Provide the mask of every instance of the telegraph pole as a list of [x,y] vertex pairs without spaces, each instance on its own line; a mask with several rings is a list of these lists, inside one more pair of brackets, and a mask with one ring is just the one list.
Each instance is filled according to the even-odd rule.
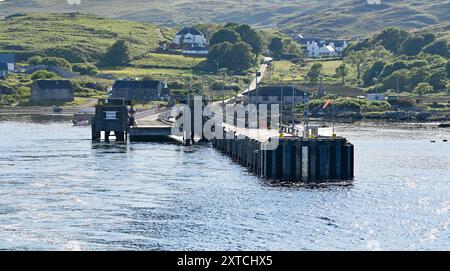
[[295,132],[295,90],[294,81],[295,83],[294,76],[294,72],[292,75],[292,133],[294,136]]

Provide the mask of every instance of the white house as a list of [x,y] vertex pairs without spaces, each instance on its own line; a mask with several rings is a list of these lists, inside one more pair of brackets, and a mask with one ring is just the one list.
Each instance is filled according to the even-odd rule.
[[185,27],[176,34],[173,43],[177,45],[187,44],[200,47],[205,47],[207,42],[206,41],[205,37],[197,28],[193,27]]
[[6,63],[8,67],[8,71],[14,71],[15,69],[15,56],[14,54],[6,53],[0,53],[0,63]]
[[307,56],[312,58],[329,57],[336,57],[341,55],[342,53],[349,45],[347,40],[328,40],[317,38],[304,38],[302,35],[298,34],[293,36],[294,40],[301,44]]

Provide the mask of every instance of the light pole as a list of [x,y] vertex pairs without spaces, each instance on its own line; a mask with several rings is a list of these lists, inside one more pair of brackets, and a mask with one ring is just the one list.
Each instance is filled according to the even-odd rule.
[[292,133],[294,136],[295,132],[295,88],[294,84],[295,80],[295,75],[296,74],[292,73]]
[[284,90],[283,81],[284,83],[284,78],[285,74],[280,74],[281,80],[281,94],[280,92],[281,96],[281,114],[280,119],[281,117],[280,130],[280,134],[282,131],[283,122],[284,104],[284,95],[283,95]]

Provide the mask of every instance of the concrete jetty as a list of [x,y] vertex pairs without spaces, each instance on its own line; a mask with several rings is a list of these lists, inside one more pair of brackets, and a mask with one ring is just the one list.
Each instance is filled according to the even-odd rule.
[[[354,146],[344,138],[334,136],[328,137],[320,136],[315,133],[307,132],[305,137],[297,136],[291,133],[281,134],[279,129],[246,129],[223,123],[219,120],[214,122],[214,136],[211,140],[213,147],[260,177],[271,180],[298,181],[306,183],[315,182],[328,182],[350,180],[354,179]],[[96,115],[92,123],[92,140],[100,140],[100,132],[105,131],[105,139],[109,140],[109,133],[114,132],[118,141],[126,141],[128,135],[131,141],[173,141],[172,125],[166,121],[167,116],[149,112],[142,112],[136,115],[136,121],[135,125],[130,125],[130,110],[125,103],[111,100],[96,107]],[[202,115],[197,122],[191,110],[192,115],[188,117],[193,119],[189,123],[190,131],[195,131],[194,126],[203,125],[209,119]],[[188,144],[194,144],[194,132],[184,133],[183,143]],[[204,135],[200,139],[205,140]]]
[[[321,137],[308,139],[291,136],[280,138],[275,138],[279,141],[275,149],[266,150],[263,145],[268,143],[248,137],[242,138],[235,133],[233,138],[213,139],[212,144],[214,148],[233,159],[237,163],[247,168],[252,172],[261,177],[266,179],[290,181],[315,182],[351,180],[354,176],[354,146],[344,138]],[[273,136],[269,141],[274,140]]]

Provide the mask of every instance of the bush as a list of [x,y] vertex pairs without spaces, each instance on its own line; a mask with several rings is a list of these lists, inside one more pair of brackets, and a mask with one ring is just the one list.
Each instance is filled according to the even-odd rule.
[[[50,57],[45,57],[36,65],[44,65],[53,66],[57,66],[69,72],[72,71],[72,67],[70,63],[66,60],[64,58]],[[36,58],[35,60],[37,60]]]
[[384,68],[380,75],[381,78],[385,78],[389,76],[394,72],[402,69],[406,69],[408,66],[406,62],[401,60],[399,60],[384,66]]
[[75,72],[79,73],[81,75],[86,75],[93,76],[97,74],[98,72],[97,67],[91,64],[87,64],[75,64],[72,66],[72,70]]
[[55,73],[44,70],[40,70],[35,72],[31,75],[31,79],[33,80],[50,79],[56,78],[58,76]]
[[83,95],[83,97],[86,97],[93,96],[89,94],[91,94],[95,95],[99,92],[106,92],[107,90],[107,86],[99,82],[85,81],[77,80],[73,80],[72,82],[74,89],[75,92],[80,93],[84,93],[88,95]]
[[422,52],[427,53],[433,55],[439,55],[448,58],[450,57],[450,46],[446,40],[438,40],[428,45],[423,48]]
[[428,94],[433,92],[433,86],[427,83],[419,83],[415,89],[414,88],[414,93],[418,94],[419,96],[423,96],[424,94]]
[[411,78],[409,70],[405,69],[404,69],[399,70],[394,72],[383,81],[383,87],[385,90],[388,89],[396,89],[397,91],[397,87],[400,91],[404,91],[408,90],[410,83]]
[[105,67],[109,67],[126,66],[130,64],[132,59],[131,60],[131,55],[130,48],[128,44],[125,40],[119,40],[113,44],[107,51],[104,55],[100,63],[101,66]]
[[433,73],[427,78],[427,82],[433,87],[435,91],[443,90],[446,86],[447,80],[447,75],[445,70],[444,69],[434,70]]
[[241,91],[241,87],[237,84],[236,83],[230,84],[226,84],[226,82],[224,87],[222,81],[216,81],[211,85],[211,89],[217,91],[222,90],[223,87],[225,89],[223,90],[229,91],[231,90],[236,92]]
[[34,57],[30,57],[27,61],[29,65],[34,66],[40,65],[40,62],[41,64],[43,58],[40,56],[32,56]]
[[168,87],[172,90],[175,89],[180,90],[185,88],[185,84],[183,82],[177,81],[172,81],[168,83]]

